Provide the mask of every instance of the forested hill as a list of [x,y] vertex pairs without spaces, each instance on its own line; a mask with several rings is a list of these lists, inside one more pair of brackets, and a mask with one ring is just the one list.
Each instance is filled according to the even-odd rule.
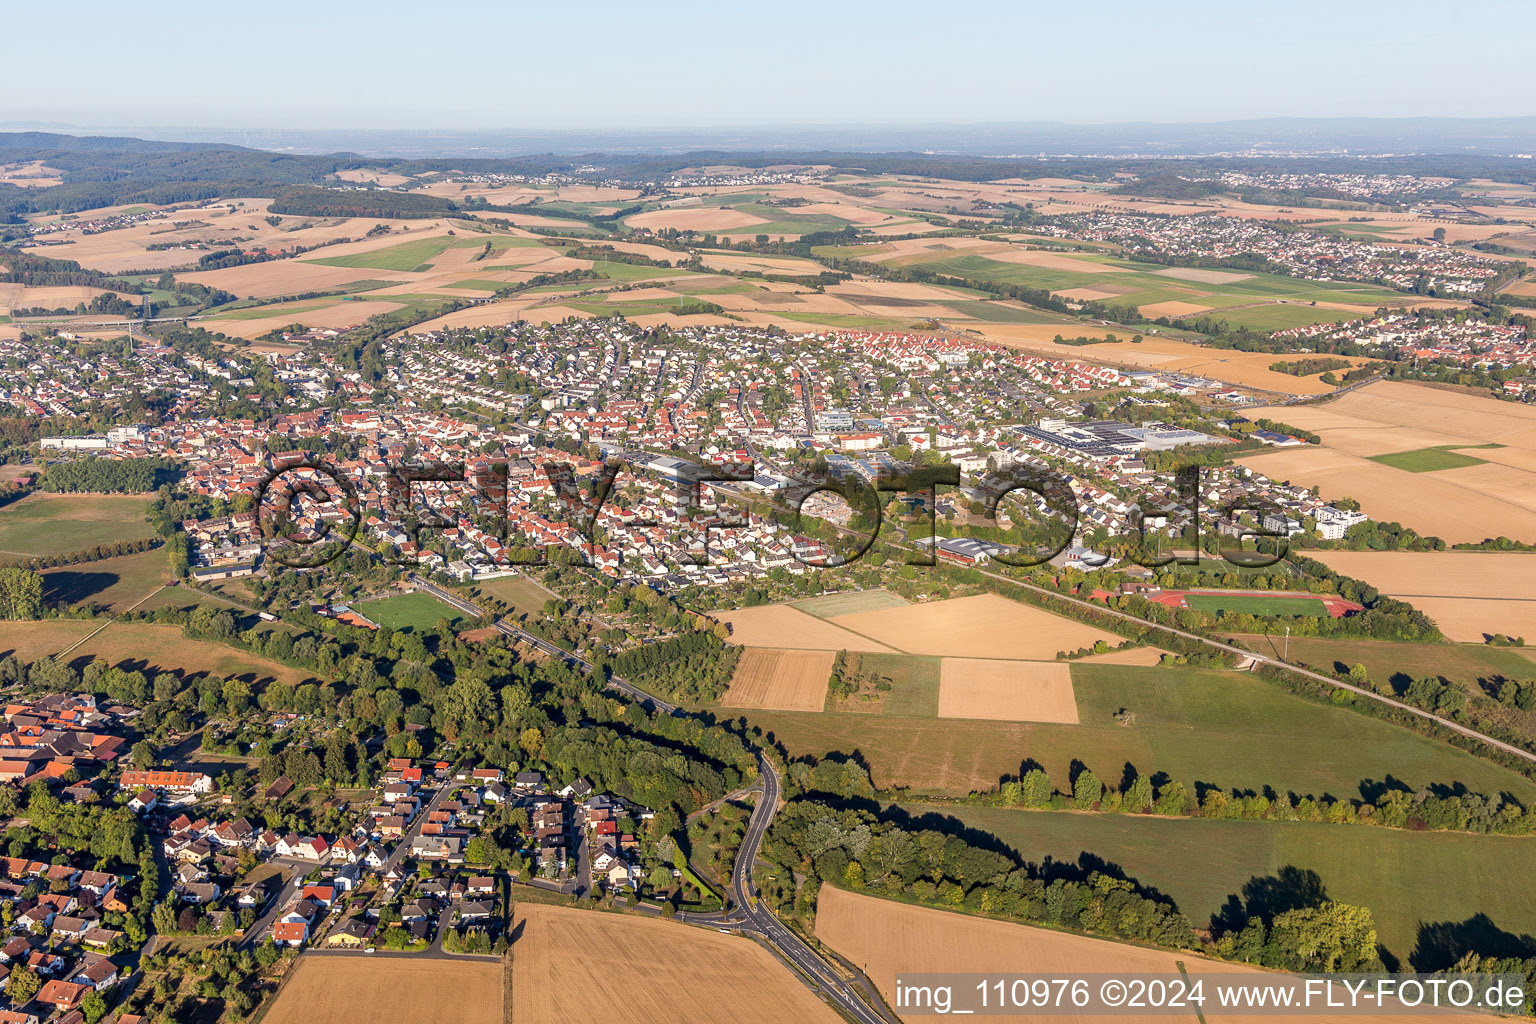
[[[37,132],[0,133],[0,165],[39,162],[62,173],[61,185],[31,189],[0,182],[0,224],[34,213],[73,213],[128,203],[170,204],[234,195],[275,199],[282,190],[334,183],[337,172],[365,167],[412,176],[448,172],[539,175],[559,173],[581,178],[655,182],[684,168],[719,165],[753,168],[818,165],[856,172],[975,182],[1015,178],[1066,177],[1107,184],[1123,171],[1140,177],[1140,189],[1206,192],[1216,186],[1188,181],[1223,169],[1369,172],[1459,178],[1486,177],[1509,182],[1536,181],[1534,162],[1494,156],[1456,154],[1375,158],[1194,158],[1181,161],[1177,178],[1170,176],[1167,161],[1142,158],[1097,158],[1029,159],[903,152],[883,153],[824,151],[697,151],[673,154],[541,154],[509,158],[402,159],[365,157],[354,153],[311,155],[271,152],[224,144],[163,142],[111,137],[83,137]],[[419,203],[401,216],[439,215]],[[377,194],[369,205],[382,203]]]

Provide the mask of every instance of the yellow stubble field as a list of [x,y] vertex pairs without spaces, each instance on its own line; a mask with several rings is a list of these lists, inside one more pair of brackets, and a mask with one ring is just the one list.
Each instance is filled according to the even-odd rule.
[[830,651],[816,651],[749,648],[742,652],[721,703],[724,707],[792,711],[821,711],[824,705],[835,654]]
[[992,594],[974,596],[833,617],[830,622],[901,652],[945,657],[1042,661],[1052,660],[1058,651],[1090,646],[1100,639],[1114,645],[1121,638],[1089,625],[1052,614],[1041,609]]
[[1039,662],[968,658],[944,658],[941,663],[937,717],[1006,721],[1078,724],[1079,718],[1068,664],[1064,662]]
[[1536,640],[1536,554],[1515,552],[1450,551],[1432,552],[1319,551],[1309,553],[1340,573],[1367,582],[1385,594],[1405,600],[1432,617],[1448,637],[1456,641],[1483,642],[1484,634],[1499,633]]
[[501,962],[461,959],[414,960],[397,958],[379,961],[364,957],[307,957],[302,958],[263,1020],[271,1024],[309,1024],[318,1020],[336,1024],[373,1024],[380,1020],[408,1021],[412,1024],[503,1024],[504,978]]
[[[897,974],[989,972],[1073,977],[1084,974],[1176,976],[1183,972],[1204,977],[1257,973],[1251,965],[1212,961],[1191,953],[1166,951],[884,900],[823,885],[819,893],[815,927],[816,937],[865,971],[890,1006],[894,1001]],[[1287,1013],[1283,1018],[1258,1015],[1222,1015],[1211,1007],[1216,998],[1208,984],[1205,1011],[1199,1019],[1193,1010],[1186,1014],[1153,1014],[1117,1013],[1112,1017],[1052,1012],[1023,1015],[988,1015],[984,1020],[1022,1024],[1093,1024],[1107,1020],[1168,1024],[1174,1022],[1217,1024],[1257,1024],[1282,1021],[1292,1024],[1330,1024],[1340,1018],[1323,1013]],[[1393,1014],[1390,1019],[1398,1024],[1429,1024],[1447,1019],[1442,1015]],[[1453,1019],[1471,1024],[1492,1024],[1500,1018],[1466,1013]],[[936,1019],[930,1014],[900,1014],[900,1019],[920,1024]]]
[[883,653],[891,653],[893,648],[786,605],[764,605],[725,612],[716,612],[713,617],[728,624],[731,630],[729,642],[743,646],[822,651],[844,650]]
[[[624,1021],[628,1024],[839,1024],[841,1019],[765,949],[749,939],[662,920],[526,903],[517,905],[514,928],[518,935],[512,949],[511,1024],[552,1024],[571,1021]],[[451,1006],[439,985],[434,997]],[[413,1020],[409,1015],[392,1014],[394,1019]]]

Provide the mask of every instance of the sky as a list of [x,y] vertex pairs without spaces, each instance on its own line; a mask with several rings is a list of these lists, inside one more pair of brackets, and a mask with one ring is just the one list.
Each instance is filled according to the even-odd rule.
[[154,125],[228,128],[542,130],[841,124],[970,124],[990,122],[1175,123],[1285,116],[1536,116],[1536,85],[1527,59],[1536,31],[1536,4],[1341,0],[1268,4],[1101,0],[1092,4],[1005,2],[762,3],[560,4],[467,0],[430,5],[382,0],[369,4],[282,0],[246,5],[166,0],[140,8],[77,0],[64,4],[8,4],[0,20],[10,41],[0,122],[48,121],[82,125]]

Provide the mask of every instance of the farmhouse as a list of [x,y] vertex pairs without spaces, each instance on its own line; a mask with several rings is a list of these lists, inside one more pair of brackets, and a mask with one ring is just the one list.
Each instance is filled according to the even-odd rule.
[[210,775],[194,772],[158,770],[130,770],[124,772],[118,782],[119,788],[137,790],[147,788],[169,793],[186,794],[206,794],[212,791],[214,780]]

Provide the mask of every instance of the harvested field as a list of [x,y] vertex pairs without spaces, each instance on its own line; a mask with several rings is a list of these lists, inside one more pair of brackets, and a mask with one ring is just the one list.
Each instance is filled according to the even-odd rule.
[[1071,255],[1005,246],[996,251],[978,250],[989,257],[1003,262],[1089,274],[1117,274],[1126,272],[1124,268],[1087,259],[1075,258]]
[[383,282],[412,280],[410,275],[397,272],[320,265],[287,259],[207,271],[176,275],[178,279],[226,290],[245,298],[267,299],[309,292],[338,290],[358,282],[374,280]]
[[337,172],[336,177],[341,180],[351,182],[370,183],[385,188],[396,188],[412,181],[407,176],[392,172],[361,168],[355,168]]
[[835,617],[829,621],[901,652],[961,658],[985,658],[1042,661],[1054,658],[1058,651],[1090,646],[1100,639],[1116,644],[1120,638],[1096,628],[997,595],[985,594],[976,596]]
[[1238,272],[1208,269],[1174,267],[1168,269],[1150,272],[1156,275],[1189,281],[1210,284],[1225,284],[1250,279],[1252,274]]
[[1143,316],[1152,319],[1163,317],[1175,317],[1206,312],[1212,308],[1208,305],[1192,302],[1176,300],[1169,300],[1140,306],[1139,311]]
[[1258,412],[1282,416],[1287,423],[1323,434],[1324,444],[1353,454],[1372,455],[1422,446],[1409,444],[1381,447],[1383,437],[1395,442],[1399,437],[1390,428],[1409,428],[1424,437],[1441,437],[1441,444],[1477,445],[1493,443],[1536,451],[1536,407],[1413,383],[1384,381],[1353,391],[1334,401]]
[[765,949],[748,939],[637,916],[591,912],[524,902],[517,905],[514,929],[520,933],[511,953],[511,1024],[540,1024],[584,1020],[621,1020],[631,1024],[838,1024],[842,1020]]
[[[1377,382],[1333,401],[1264,411],[1284,422],[1320,434],[1325,452],[1289,450],[1270,463],[1261,456],[1252,465],[1272,478],[1320,486],[1324,497],[1355,496],[1373,518],[1398,522],[1450,542],[1477,541],[1500,536],[1536,542],[1536,407],[1412,383]],[[1484,463],[1410,473],[1406,469],[1367,460],[1376,456],[1416,452],[1428,448],[1470,449]],[[1422,456],[1408,463],[1422,469]]]
[[846,650],[891,653],[892,649],[877,641],[860,635],[786,605],[766,605],[717,614],[713,616],[731,627],[730,642],[743,646],[826,651]]
[[702,257],[704,265],[711,269],[737,272],[752,271],[776,274],[813,276],[824,272],[826,268],[811,260],[793,257],[783,258],[740,254],[708,253]]
[[[1113,974],[1120,977],[1142,974],[1215,976],[1255,973],[1254,966],[1213,961],[1189,953],[1158,950],[1036,927],[882,900],[824,885],[818,898],[815,937],[863,969],[888,1002],[892,1004],[897,974],[994,972],[1073,976],[1085,973]],[[1283,1018],[1218,1014],[1208,1005],[1200,1019],[1209,1024],[1253,1022],[1282,1019],[1295,1024],[1324,1024],[1338,1019],[1327,1014],[1287,1014]],[[1042,1023],[1103,1021],[1108,1018],[1067,1013],[1036,1013],[1027,1015],[992,1015],[987,1020]],[[1184,1015],[1118,1013],[1113,1020],[1149,1022],[1196,1021],[1194,1012]],[[1393,1014],[1390,1019],[1401,1024],[1432,1024],[1445,1016]],[[1499,1018],[1469,1014],[1455,1019],[1490,1024]],[[908,1014],[900,1019],[919,1023],[933,1020],[932,1014]]]
[[[1470,479],[1465,474],[1490,468],[1482,466],[1431,473],[1413,473],[1328,447],[1324,445],[1273,451],[1240,458],[1236,461],[1272,479],[1317,487],[1323,499],[1354,498],[1364,511],[1377,521],[1401,523],[1426,536],[1437,536],[1449,543],[1476,542],[1499,536],[1536,542],[1536,504],[1529,508],[1484,491],[1473,484],[1487,488],[1487,472]],[[1519,470],[1497,466],[1494,476],[1514,478],[1514,473],[1536,479],[1536,475]]]
[[1158,665],[1166,652],[1154,647],[1143,646],[1121,650],[1113,650],[1104,654],[1093,655],[1073,660],[1076,663],[1140,666],[1145,667]]
[[412,1024],[503,1024],[504,966],[498,962],[458,959],[415,960],[396,958],[385,965],[364,957],[306,957],[302,957],[263,1020],[270,1024],[308,1024],[321,1020],[339,1024],[371,1024],[382,1019],[408,1021]]
[[1062,297],[1076,301],[1098,301],[1113,298],[1130,290],[1113,287],[1103,287],[1101,288],[1074,288],[1062,290],[1054,293]]
[[782,650],[749,647],[740,656],[729,686],[721,701],[724,707],[797,711],[819,711],[824,706],[829,678],[836,656],[830,651]]
[[[1135,368],[1190,372],[1230,383],[1290,394],[1326,394],[1334,389],[1312,377],[1299,378],[1269,370],[1269,365],[1277,360],[1273,354],[1211,349],[1173,338],[1145,334],[1141,344],[1130,345],[1124,331],[1111,332],[1106,329],[1074,325],[1001,324],[979,327],[988,340],[1010,347],[1056,358],[1063,358],[1063,348],[1052,343],[1054,335],[1098,337],[1114,332],[1123,343],[1070,350],[1074,358]],[[1270,414],[1283,421],[1297,406]],[[1356,364],[1365,360],[1351,358]]]
[[1434,619],[1448,639],[1480,643],[1487,634],[1523,635],[1536,641],[1536,553],[1449,551],[1437,552],[1382,552],[1320,551],[1311,554],[1340,573],[1367,582],[1385,594],[1408,601]]
[[959,658],[944,658],[942,664],[937,717],[1074,724],[1079,722],[1068,664],[1061,662],[1036,662]]

